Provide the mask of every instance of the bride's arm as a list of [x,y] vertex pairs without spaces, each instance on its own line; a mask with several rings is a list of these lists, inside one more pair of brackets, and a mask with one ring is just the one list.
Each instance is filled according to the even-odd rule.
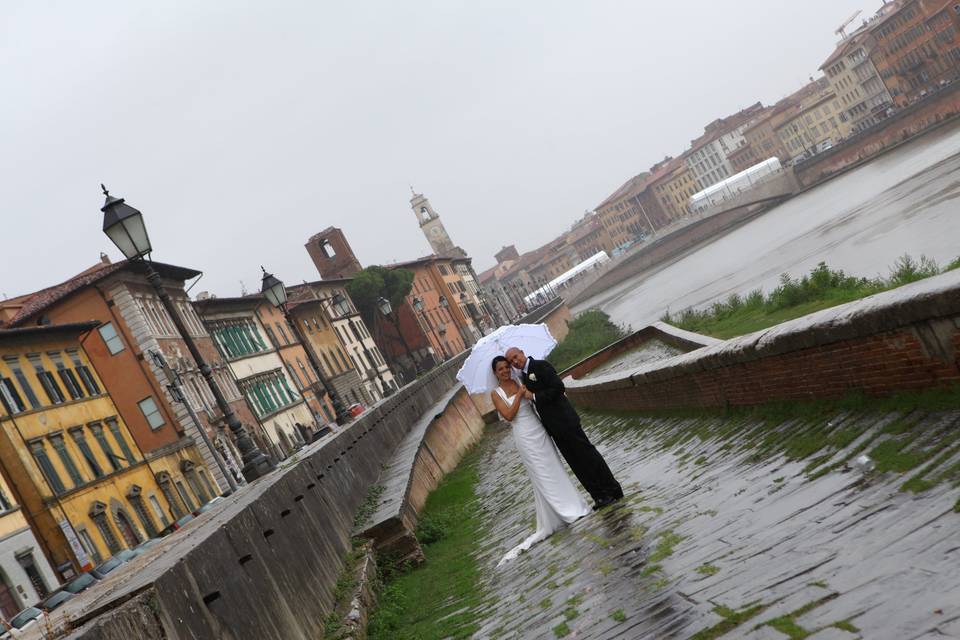
[[491,397],[496,408],[505,421],[512,421],[518,412],[520,405],[524,397],[525,388],[521,385],[511,405],[508,405],[506,401],[495,390],[491,393]]

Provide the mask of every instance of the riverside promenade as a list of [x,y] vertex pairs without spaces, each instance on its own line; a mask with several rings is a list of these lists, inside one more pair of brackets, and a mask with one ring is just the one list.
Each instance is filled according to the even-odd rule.
[[932,445],[939,437],[955,438],[960,426],[960,411],[920,412],[795,417],[775,424],[759,417],[647,418],[585,415],[585,427],[626,489],[626,498],[617,505],[589,515],[504,567],[495,566],[504,553],[533,529],[533,497],[506,426],[492,429],[480,446],[478,498],[475,506],[482,514],[484,535],[478,541],[486,603],[476,638],[613,638],[878,639],[960,638],[960,513],[955,512],[958,491],[947,481],[919,495],[901,490],[905,478],[897,472],[866,471],[846,464],[821,475],[809,466],[818,453],[799,458],[797,432],[820,433],[822,443],[841,433],[848,445],[834,454],[839,459],[879,439],[908,438]]

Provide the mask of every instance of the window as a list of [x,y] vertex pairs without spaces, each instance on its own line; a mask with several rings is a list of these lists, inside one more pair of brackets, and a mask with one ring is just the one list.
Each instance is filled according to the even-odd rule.
[[0,402],[9,415],[24,411],[26,408],[12,380],[8,378],[0,378]]
[[56,365],[58,376],[72,399],[80,399],[85,396],[84,392],[74,372],[66,367],[58,353],[55,355],[50,355]]
[[52,374],[46,370],[41,360],[39,355],[28,355],[28,359],[34,368],[36,376],[52,404],[60,404],[65,402],[66,398]]
[[169,524],[169,520],[166,516],[156,496],[151,494],[148,498],[148,502],[149,502],[154,513],[163,525],[165,526]]
[[51,443],[58,455],[72,481],[75,486],[80,486],[84,482],[69,452],[66,447],[66,443],[62,434],[48,436]]
[[44,445],[42,441],[36,441],[29,443],[30,449],[38,465],[51,487],[52,491],[56,494],[61,494],[66,490],[64,485],[46,452]]
[[74,350],[67,350],[66,353],[70,358],[78,375],[86,390],[88,395],[99,395],[101,391],[97,382],[89,368],[83,362],[79,357],[79,354]]
[[277,321],[276,327],[285,344],[290,344],[290,340],[282,324]]
[[10,510],[13,505],[9,498],[3,493],[2,489],[0,489],[0,512],[4,512]]
[[93,474],[94,478],[98,478],[105,475],[94,455],[93,452],[85,438],[82,428],[71,429],[71,435],[87,464]]
[[114,452],[111,445],[107,439],[101,424],[91,424],[90,428],[102,451],[114,471],[119,471],[122,467],[119,458]]
[[121,432],[118,421],[114,418],[107,418],[106,422],[111,433],[116,441],[119,445],[122,453],[127,462],[128,466],[133,464],[136,461],[134,456]]
[[192,499],[181,481],[177,480],[175,483],[178,492],[184,503],[187,507],[189,512],[192,512],[196,510],[196,507]]
[[98,328],[98,330],[111,355],[115,355],[124,350],[123,341],[117,333],[113,324],[109,322]]
[[102,562],[102,558],[88,531],[82,528],[78,528],[76,531],[81,543],[81,545],[87,553],[93,560],[95,564],[99,564]]
[[148,423],[152,429],[156,429],[164,425],[165,421],[156,403],[152,397],[148,397],[138,403]]

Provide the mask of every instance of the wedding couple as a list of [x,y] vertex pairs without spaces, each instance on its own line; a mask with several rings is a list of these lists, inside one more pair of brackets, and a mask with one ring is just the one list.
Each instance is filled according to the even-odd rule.
[[[594,509],[602,508],[623,497],[622,488],[613,476],[602,456],[590,442],[582,429],[579,416],[565,396],[565,388],[556,371],[548,362],[527,357],[521,349],[512,346],[502,355],[496,356],[491,363],[498,385],[490,395],[499,413],[511,426],[517,448],[531,481],[535,498],[537,531],[512,550],[501,560],[500,565],[514,558],[537,542],[543,540],[565,523],[571,523],[589,513],[590,509],[570,480],[558,456],[558,449],[584,488],[589,492],[595,502]],[[520,381],[515,380],[513,368],[519,373]]]

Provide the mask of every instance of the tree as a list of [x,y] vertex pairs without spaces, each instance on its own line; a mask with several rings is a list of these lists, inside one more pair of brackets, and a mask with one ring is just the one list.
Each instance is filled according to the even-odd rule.
[[414,272],[401,268],[391,269],[381,266],[370,266],[353,275],[352,279],[347,286],[347,290],[363,319],[370,328],[374,326],[376,316],[380,313],[378,307],[378,302],[381,297],[388,300],[394,309],[399,308],[411,291],[414,278]]

